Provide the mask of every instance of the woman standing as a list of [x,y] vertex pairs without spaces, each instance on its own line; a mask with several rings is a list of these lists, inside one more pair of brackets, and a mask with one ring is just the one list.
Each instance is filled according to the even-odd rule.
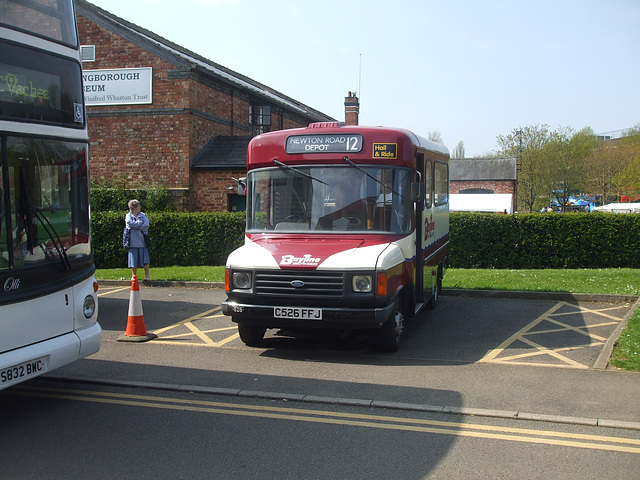
[[126,228],[130,229],[130,238],[128,254],[128,265],[132,270],[132,275],[137,276],[137,268],[144,267],[145,275],[144,280],[150,280],[149,265],[150,262],[148,249],[145,244],[145,240],[144,235],[148,233],[149,221],[147,217],[141,210],[141,204],[137,199],[133,199],[128,202],[129,211],[125,218]]

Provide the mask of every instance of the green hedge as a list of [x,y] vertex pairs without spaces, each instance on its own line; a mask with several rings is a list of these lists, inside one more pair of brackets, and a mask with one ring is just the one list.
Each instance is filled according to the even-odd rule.
[[[149,231],[153,244],[150,248],[151,265],[155,267],[178,266],[224,265],[229,253],[244,243],[245,212],[191,213],[159,212],[146,213],[151,225]],[[126,212],[93,212],[92,217],[92,233],[96,268],[125,268],[127,264],[127,255],[122,246],[122,234]]]
[[[534,269],[543,268],[640,268],[640,215],[599,213],[543,214],[518,214],[510,215],[463,213],[452,213],[450,224],[451,247],[448,265],[453,268]],[[224,265],[228,254],[244,242],[245,213],[241,212],[194,213],[150,212],[148,216],[151,224],[150,233],[154,243],[149,250],[153,267],[171,266]],[[125,212],[94,212],[92,216],[93,243],[97,268],[114,268],[127,267],[126,254],[121,244]]]
[[135,198],[141,202],[145,213],[157,211],[176,211],[170,197],[169,189],[162,186],[150,186],[145,188],[135,189],[129,189],[122,186],[113,186],[107,183],[100,184],[92,183],[91,188],[91,203],[92,211],[97,212],[101,212],[127,210],[128,201]]
[[603,213],[537,214],[521,214],[507,215],[464,213],[452,213],[450,221],[451,250],[449,257],[449,267],[456,268],[535,269],[542,268],[640,268],[640,215]]

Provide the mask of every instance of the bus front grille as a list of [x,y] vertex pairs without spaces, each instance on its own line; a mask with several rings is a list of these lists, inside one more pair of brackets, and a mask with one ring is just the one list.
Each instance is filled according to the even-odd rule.
[[321,299],[327,300],[343,298],[344,273],[340,272],[294,271],[256,271],[255,276],[255,294],[262,297]]

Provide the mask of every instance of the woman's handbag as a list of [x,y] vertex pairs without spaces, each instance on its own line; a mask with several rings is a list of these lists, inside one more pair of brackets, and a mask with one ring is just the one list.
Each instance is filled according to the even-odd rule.
[[123,231],[122,240],[123,244],[123,248],[127,250],[130,248],[130,243],[131,231],[129,228],[125,227]]
[[143,233],[144,239],[145,247],[149,248],[152,244],[152,241],[148,233]]

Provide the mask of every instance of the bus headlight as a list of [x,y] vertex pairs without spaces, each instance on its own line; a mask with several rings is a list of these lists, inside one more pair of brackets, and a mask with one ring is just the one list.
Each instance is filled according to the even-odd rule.
[[369,275],[355,275],[352,280],[352,287],[354,292],[363,293],[368,293],[372,291],[372,277]]
[[91,318],[94,314],[96,305],[94,297],[91,295],[89,295],[85,297],[83,305],[83,313],[84,315],[87,319]]
[[251,274],[248,272],[233,272],[233,287],[240,289],[247,289],[251,288]]

